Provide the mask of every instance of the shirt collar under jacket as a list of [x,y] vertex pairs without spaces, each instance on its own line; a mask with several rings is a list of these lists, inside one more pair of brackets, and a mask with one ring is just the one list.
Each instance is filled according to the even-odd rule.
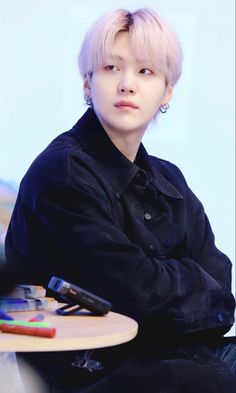
[[92,109],[88,109],[85,113],[75,125],[73,129],[78,139],[85,151],[96,160],[105,176],[109,181],[117,196],[120,197],[137,173],[141,171],[147,178],[151,177],[158,190],[164,194],[170,197],[181,199],[183,198],[182,194],[166,179],[155,169],[153,167],[150,157],[141,143],[134,163],[127,159],[116,147],[112,142],[106,133],[98,119],[95,113]]

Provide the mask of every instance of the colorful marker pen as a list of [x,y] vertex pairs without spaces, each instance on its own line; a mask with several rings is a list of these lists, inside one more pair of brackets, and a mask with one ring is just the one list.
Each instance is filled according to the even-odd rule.
[[56,333],[56,329],[54,328],[37,327],[21,326],[17,325],[3,324],[4,325],[0,325],[0,330],[4,333],[22,334],[23,335],[37,336],[51,338],[55,337]]
[[5,324],[14,325],[24,326],[39,327],[50,327],[50,323],[42,322],[34,322],[19,320],[1,320],[0,318],[0,331],[1,329],[1,325]]
[[44,319],[44,315],[42,314],[37,314],[37,315],[30,319],[29,318],[29,322],[38,322],[43,320]]
[[14,320],[14,318],[9,315],[5,312],[1,310],[0,311],[0,319],[5,320]]

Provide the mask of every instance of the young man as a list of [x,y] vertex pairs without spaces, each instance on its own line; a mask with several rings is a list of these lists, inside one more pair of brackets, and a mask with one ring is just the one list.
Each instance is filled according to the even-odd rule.
[[[228,258],[215,247],[213,234],[202,204],[189,188],[179,169],[171,163],[148,155],[140,141],[148,125],[159,113],[167,110],[174,86],[181,74],[182,52],[176,36],[164,21],[153,11],[141,8],[132,14],[126,10],[119,10],[97,21],[85,37],[79,57],[80,68],[84,81],[84,95],[90,108],[70,131],[58,136],[34,161],[22,181],[6,239],[7,266],[15,275],[15,281],[42,284],[46,286],[52,275],[57,275],[111,301],[114,311],[130,316],[139,322],[139,334],[137,339],[126,345],[95,352],[95,356],[102,360],[104,371],[82,379],[77,369],[72,371],[59,361],[59,354],[54,356],[55,374],[59,379],[57,391],[74,392],[84,391],[89,392],[195,393],[234,392],[234,378],[230,365],[215,356],[216,349],[221,343],[221,337],[232,327],[235,302],[231,292],[231,264]],[[48,354],[42,361],[50,363]]]

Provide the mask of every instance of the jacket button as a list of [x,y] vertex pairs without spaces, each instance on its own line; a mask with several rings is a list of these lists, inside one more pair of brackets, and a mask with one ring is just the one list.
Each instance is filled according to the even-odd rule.
[[223,322],[224,320],[224,318],[222,314],[220,313],[218,313],[217,316],[217,318],[219,322]]
[[153,251],[155,250],[155,246],[152,244],[150,244],[149,247],[150,250]]
[[198,329],[200,326],[200,322],[198,320],[194,320],[196,321],[193,321],[193,326],[192,324],[193,328],[194,329]]
[[152,218],[151,214],[149,213],[145,213],[144,216],[146,220],[151,220]]

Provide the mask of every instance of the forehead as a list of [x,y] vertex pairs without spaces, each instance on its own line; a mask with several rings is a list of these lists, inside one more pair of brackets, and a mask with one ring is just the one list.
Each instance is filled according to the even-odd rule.
[[125,31],[121,31],[116,34],[114,39],[113,44],[106,48],[104,52],[104,56],[105,60],[111,59],[119,62],[123,62],[128,60],[132,60],[138,63],[153,63],[153,56],[149,52],[147,47],[145,47],[145,51],[137,45],[135,41],[135,37],[132,37],[129,32]]

